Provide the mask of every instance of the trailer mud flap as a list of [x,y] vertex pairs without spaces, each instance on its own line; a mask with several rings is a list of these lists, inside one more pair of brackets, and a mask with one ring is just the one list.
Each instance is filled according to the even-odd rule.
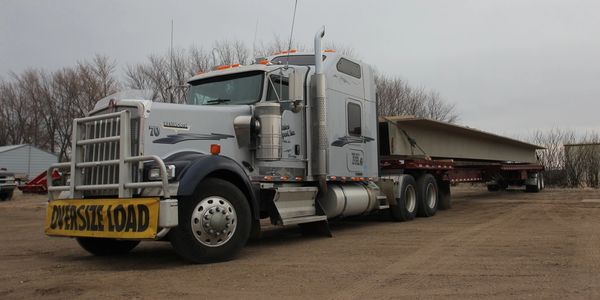
[[45,226],[45,234],[52,236],[85,237],[117,238],[126,239],[154,239],[157,233],[160,202],[158,198],[136,198],[134,199],[81,199],[57,200],[49,202],[47,212]]

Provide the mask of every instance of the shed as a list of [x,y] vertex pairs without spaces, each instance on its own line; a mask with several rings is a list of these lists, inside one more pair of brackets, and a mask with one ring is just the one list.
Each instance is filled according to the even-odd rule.
[[54,154],[28,144],[22,144],[18,145],[0,146],[0,168],[4,168],[8,171],[15,173],[16,176],[31,179],[44,171],[46,171],[50,164],[56,163],[58,160],[58,156]]

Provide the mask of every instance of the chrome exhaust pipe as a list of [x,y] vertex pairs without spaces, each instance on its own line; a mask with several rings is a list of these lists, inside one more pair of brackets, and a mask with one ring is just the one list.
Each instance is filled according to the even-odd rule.
[[327,191],[327,185],[326,181],[327,171],[327,151],[328,147],[327,128],[326,90],[326,84],[325,77],[323,73],[323,66],[321,42],[325,34],[325,29],[323,26],[316,34],[314,40],[315,64],[315,85],[316,89],[315,96],[317,120],[317,151],[314,163],[317,165],[314,172],[318,178],[320,187],[323,193]]

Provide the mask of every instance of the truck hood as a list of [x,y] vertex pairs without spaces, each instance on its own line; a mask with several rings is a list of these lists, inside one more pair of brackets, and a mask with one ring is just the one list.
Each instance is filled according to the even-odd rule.
[[186,151],[204,153],[210,153],[210,144],[217,144],[221,145],[221,154],[238,159],[247,159],[248,150],[243,151],[237,141],[234,130],[234,119],[238,116],[251,115],[252,111],[249,105],[206,105],[200,106],[162,103],[154,102],[145,123],[144,134],[144,153],[156,155],[165,158],[176,153]]

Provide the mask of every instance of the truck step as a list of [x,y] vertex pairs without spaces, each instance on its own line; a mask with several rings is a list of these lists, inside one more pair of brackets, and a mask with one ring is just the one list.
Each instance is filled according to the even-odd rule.
[[279,187],[275,189],[275,195],[273,200],[282,221],[283,220],[301,217],[309,217],[316,216],[315,199],[318,191],[317,187]]
[[382,195],[381,196],[377,196],[378,207],[380,209],[378,210],[387,209],[389,208],[389,203],[386,196]]
[[291,225],[307,223],[311,223],[315,222],[326,221],[328,217],[324,216],[307,216],[303,217],[298,217],[286,219],[283,219],[283,225]]

